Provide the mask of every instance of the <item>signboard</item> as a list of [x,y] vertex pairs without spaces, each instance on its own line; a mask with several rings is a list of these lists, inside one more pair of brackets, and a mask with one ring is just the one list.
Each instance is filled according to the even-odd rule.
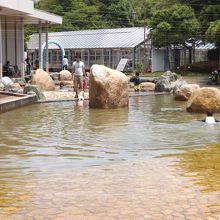
[[122,58],[119,62],[117,67],[116,70],[123,72],[125,69],[126,65],[129,60],[130,59],[124,58]]

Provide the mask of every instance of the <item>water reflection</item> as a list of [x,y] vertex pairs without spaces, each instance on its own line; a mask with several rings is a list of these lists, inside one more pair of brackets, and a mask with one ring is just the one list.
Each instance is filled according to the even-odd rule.
[[180,169],[184,176],[186,176],[190,177],[195,184],[196,185],[201,187],[203,192],[207,192],[220,191],[220,162],[219,158],[220,152],[220,145],[219,143],[217,144],[213,144],[201,149],[197,149],[186,151],[183,153],[175,155],[179,160],[180,161],[176,162],[176,167]]
[[19,154],[22,158],[23,153],[22,151],[16,150],[10,147],[11,146],[5,147],[7,146],[1,146],[0,149],[0,214],[5,216],[12,214],[16,209],[25,207],[32,197],[34,193],[28,189],[27,185],[31,183],[34,179],[32,175],[27,173],[25,168],[17,159]]

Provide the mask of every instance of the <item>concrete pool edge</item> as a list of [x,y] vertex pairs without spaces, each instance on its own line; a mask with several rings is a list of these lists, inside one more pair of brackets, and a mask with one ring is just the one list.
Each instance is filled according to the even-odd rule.
[[[7,97],[2,100],[0,98],[0,113],[8,111],[16,108],[25,106],[30,104],[39,103],[50,103],[54,102],[79,101],[77,98],[73,98],[67,99],[69,98],[59,99],[53,99],[41,100],[37,100],[37,96],[34,94],[26,94],[14,93],[2,91],[0,91],[0,95],[4,95]],[[170,93],[145,92],[142,92],[144,93],[139,93],[129,94],[129,99],[130,97],[139,96],[160,95],[169,95]],[[85,98],[84,100],[89,100],[89,98]],[[8,100],[7,98],[8,96]]]
[[[129,97],[130,99],[130,97],[143,96],[159,95],[169,95],[172,93],[166,92],[140,92],[142,93],[137,93],[131,94],[130,92]],[[39,100],[35,102],[38,103],[45,103],[58,102],[73,101],[79,101],[79,99],[77,98],[66,98],[64,99],[53,99]],[[89,100],[89,98],[84,98],[84,100]]]
[[3,100],[0,99],[0,113],[8,111],[16,108],[23,107],[23,106],[31,104],[36,103],[37,99],[36,95],[34,94],[28,94],[30,95],[25,94],[13,93],[2,91],[0,91],[0,95],[4,95],[7,97]]

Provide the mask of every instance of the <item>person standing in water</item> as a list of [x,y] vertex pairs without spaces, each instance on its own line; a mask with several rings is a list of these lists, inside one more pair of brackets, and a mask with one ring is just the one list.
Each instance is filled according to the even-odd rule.
[[80,56],[76,56],[76,60],[77,61],[73,62],[73,67],[74,83],[74,90],[76,94],[75,93],[75,98],[78,98],[78,94],[83,91],[83,76],[85,76],[85,68],[84,61],[83,63],[80,59],[82,58]]

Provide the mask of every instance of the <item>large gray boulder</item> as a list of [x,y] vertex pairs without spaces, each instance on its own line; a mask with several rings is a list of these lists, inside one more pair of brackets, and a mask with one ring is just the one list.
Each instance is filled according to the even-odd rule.
[[20,86],[23,87],[26,85],[26,82],[24,78],[13,78],[12,81],[13,79],[13,83],[19,83]]
[[122,73],[116,70],[111,69],[102,65],[96,65],[96,64],[91,67],[90,73],[89,94],[89,103],[90,107],[95,108],[108,108],[127,107],[128,105],[129,100],[128,95],[128,80],[126,76]]
[[194,91],[190,97],[187,103],[187,111],[190,112],[200,112],[205,113],[209,111],[214,112],[220,112],[220,90],[216,88],[207,87],[203,87]]
[[155,92],[171,92],[171,91],[173,87],[170,81],[165,77],[161,77],[157,82],[155,86]]
[[44,100],[46,99],[39,86],[35,85],[31,85],[27,84],[24,88],[23,93],[26,94],[31,93],[29,92],[34,92],[36,95],[38,100]]
[[7,87],[8,86],[12,85],[13,83],[13,81],[8,77],[2,77],[1,81],[3,85]]
[[0,91],[3,91],[5,87],[3,83],[0,81]]
[[172,82],[173,86],[172,90],[173,92],[174,95],[175,93],[181,86],[189,84],[187,82],[181,79],[176,80],[178,81]]
[[178,78],[177,74],[173,72],[169,71],[166,71],[162,76],[166,78],[171,82],[173,82],[177,80]]

